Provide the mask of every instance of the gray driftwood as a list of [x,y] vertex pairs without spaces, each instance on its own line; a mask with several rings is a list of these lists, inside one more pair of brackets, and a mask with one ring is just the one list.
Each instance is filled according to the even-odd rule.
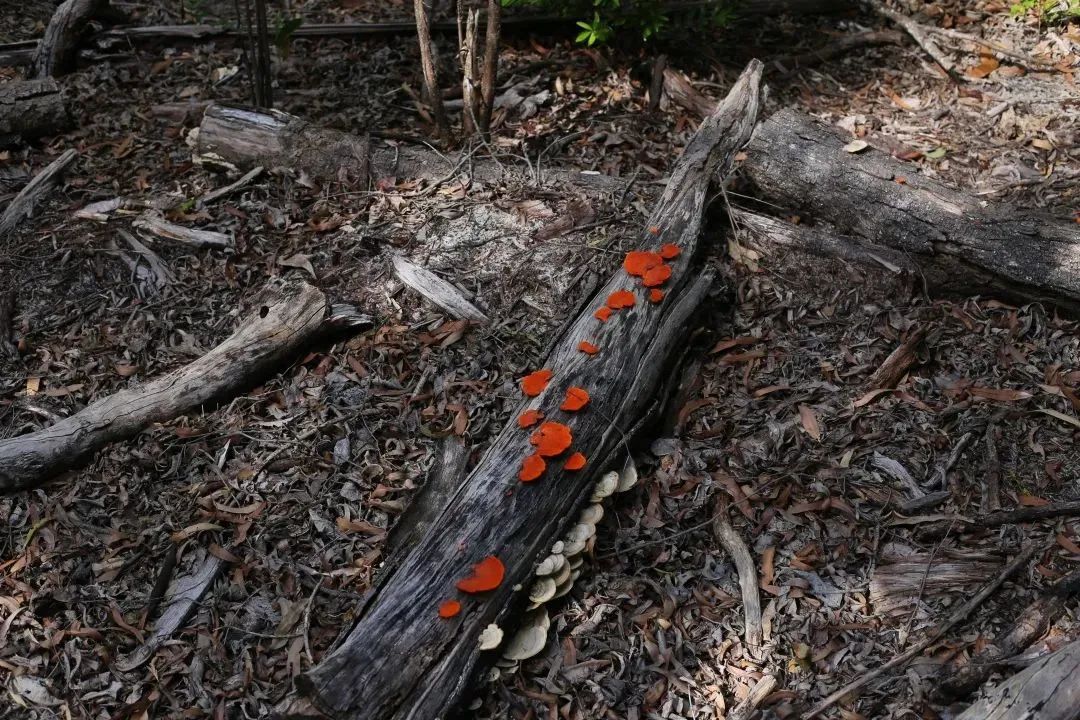
[[231,336],[198,360],[143,385],[126,389],[102,399],[44,429],[0,441],[0,493],[31,488],[54,475],[79,465],[108,443],[133,437],[151,424],[165,422],[251,386],[332,326],[354,327],[368,324],[370,319],[344,306],[332,306],[322,292],[292,276],[271,282],[260,303]]
[[901,162],[873,149],[854,154],[843,150],[848,140],[838,132],[791,109],[780,111],[761,124],[748,148],[744,170],[764,198],[772,203],[799,211],[818,228],[792,231],[792,241],[812,243],[819,251],[883,261],[901,269],[914,264],[930,289],[949,294],[967,295],[986,293],[1017,301],[1047,301],[1072,310],[1080,310],[1080,235],[1074,222],[1001,204],[983,206],[983,202],[920,174],[915,166]]
[[71,126],[71,120],[66,108],[58,85],[52,78],[35,80],[16,81],[0,84],[0,147],[6,147],[17,142],[63,132]]
[[1076,640],[1057,651],[1044,657],[1032,665],[996,686],[956,718],[959,720],[1073,720],[1080,718],[1080,649],[1080,640]]
[[392,260],[395,276],[404,284],[457,319],[463,319],[486,324],[489,318],[465,298],[455,286],[426,269],[413,263],[402,257],[395,255]]
[[[277,708],[284,716],[311,717],[320,713],[353,720],[445,717],[461,697],[477,665],[489,662],[477,649],[479,633],[491,622],[509,623],[524,598],[513,587],[526,583],[536,563],[573,521],[576,509],[587,501],[602,470],[624,452],[624,433],[650,405],[669,359],[685,344],[686,324],[714,281],[711,273],[699,269],[697,253],[710,178],[729,173],[735,153],[749,137],[759,108],[761,63],[753,61],[716,114],[705,120],[679,160],[648,224],[659,229],[658,237],[643,230],[635,243],[652,248],[667,241],[681,246],[664,303],[649,303],[639,283],[620,269],[594,297],[594,302],[572,321],[543,365],[556,375],[540,396],[523,402],[516,412],[536,408],[572,428],[574,448],[591,459],[583,471],[565,474],[560,460],[551,460],[543,478],[523,486],[515,476],[523,458],[532,451],[528,434],[511,419],[469,476],[458,486],[427,534],[417,540],[409,553],[355,609],[356,623],[343,641],[296,681],[297,689]],[[449,620],[439,620],[436,609],[475,562],[488,555],[497,555],[508,569],[498,589],[465,601],[463,613]],[[593,310],[619,289],[633,289],[637,299],[633,308],[617,312],[603,325],[593,317]],[[586,388],[593,398],[585,409],[571,416],[557,409],[570,385]],[[602,352],[590,358],[576,349],[582,339],[598,344]]]
[[32,62],[31,75],[37,78],[52,77],[68,73],[74,68],[80,37],[90,19],[108,4],[108,0],[65,0],[55,11],[35,52]]
[[224,250],[231,250],[234,246],[233,236],[224,233],[185,227],[165,220],[158,212],[147,212],[133,222],[133,226],[154,236],[200,249],[206,248]]
[[22,221],[32,216],[35,208],[41,199],[47,195],[59,181],[67,167],[74,161],[77,155],[75,150],[69,149],[48,165],[29,182],[11,201],[0,217],[0,240],[8,234]]

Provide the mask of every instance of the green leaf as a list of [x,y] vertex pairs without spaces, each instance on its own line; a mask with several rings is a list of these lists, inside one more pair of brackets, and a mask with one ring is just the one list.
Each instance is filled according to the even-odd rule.
[[945,157],[947,150],[943,147],[939,147],[929,152],[925,153],[925,157],[932,159],[939,159]]

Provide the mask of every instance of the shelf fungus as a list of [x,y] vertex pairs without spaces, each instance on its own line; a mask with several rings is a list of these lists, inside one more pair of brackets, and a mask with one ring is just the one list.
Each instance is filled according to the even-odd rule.
[[549,576],[558,573],[567,563],[565,556],[561,554],[551,554],[544,559],[537,567],[536,572],[536,576]]
[[624,466],[618,477],[618,481],[615,492],[620,493],[628,491],[637,485],[638,481],[638,475],[636,465],[631,457],[627,456]]
[[594,503],[598,503],[615,492],[619,484],[620,477],[618,472],[612,471],[607,473],[596,483],[590,502]]
[[546,644],[550,620],[545,608],[541,607],[526,614],[521,627],[509,641],[503,651],[503,659],[518,662],[534,657],[542,651]]
[[482,651],[492,650],[498,647],[501,643],[503,639],[503,630],[497,625],[493,623],[486,626],[479,636],[479,649]]
[[544,576],[536,578],[529,592],[529,599],[532,605],[529,609],[533,609],[552,599],[557,591],[557,584],[552,577]]

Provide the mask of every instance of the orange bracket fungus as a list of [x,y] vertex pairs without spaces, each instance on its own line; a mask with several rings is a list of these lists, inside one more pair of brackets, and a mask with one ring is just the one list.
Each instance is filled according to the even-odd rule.
[[581,341],[578,345],[578,350],[588,355],[596,355],[599,351],[599,347],[589,342],[585,341]]
[[559,408],[564,411],[574,412],[579,410],[589,403],[590,397],[587,391],[582,388],[573,386],[567,389],[565,399]]
[[456,585],[457,589],[466,593],[480,593],[492,590],[499,586],[504,578],[505,568],[502,562],[496,556],[488,556],[473,566],[471,575],[459,581]]
[[530,439],[531,444],[537,447],[537,453],[543,457],[555,457],[569,448],[572,442],[572,435],[570,429],[565,425],[556,422],[546,421],[541,424],[536,432],[534,432]]
[[665,294],[662,290],[656,289],[651,289],[649,295],[649,300],[653,303],[659,303],[664,299]]
[[662,264],[649,269],[643,276],[643,284],[647,287],[653,287],[661,285],[669,279],[672,273],[670,265]]
[[653,235],[659,235],[660,233],[660,228],[657,226],[651,226],[648,228],[648,232]]
[[681,251],[681,247],[670,243],[663,244],[659,252],[660,256],[665,259],[668,260],[672,259],[680,255]]
[[546,387],[550,381],[553,374],[551,370],[547,369],[542,369],[534,372],[521,379],[521,386],[524,394],[530,397],[534,397],[540,394]]
[[626,290],[619,290],[610,294],[607,300],[607,306],[612,309],[620,309],[632,307],[636,303],[636,298],[633,292]]
[[520,482],[530,482],[536,480],[542,475],[546,468],[546,463],[538,452],[528,456],[523,460],[522,467],[518,475]]
[[654,252],[640,251],[631,251],[626,254],[623,266],[627,273],[633,276],[643,277],[647,272],[656,267],[663,265],[663,259],[660,254]]
[[446,619],[456,616],[461,611],[461,603],[456,600],[446,600],[439,606],[438,613],[439,617]]
[[527,428],[531,427],[544,418],[544,414],[537,410],[527,410],[520,415],[517,419],[517,423],[520,428]]
[[594,317],[602,322],[606,322],[610,317],[612,313],[612,309],[605,305],[594,312]]
[[586,464],[587,461],[586,456],[579,452],[575,452],[567,459],[563,468],[569,471],[574,471],[582,469]]

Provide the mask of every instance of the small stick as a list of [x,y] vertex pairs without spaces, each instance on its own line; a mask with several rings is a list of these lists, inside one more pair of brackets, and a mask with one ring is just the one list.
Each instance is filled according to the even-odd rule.
[[863,0],[875,12],[887,18],[902,28],[915,42],[923,50],[951,77],[955,78],[954,67],[952,63],[929,36],[927,27],[887,7],[878,0]]
[[927,333],[926,326],[920,326],[912,330],[907,337],[885,360],[882,364],[869,378],[866,385],[868,389],[894,388],[907,370],[917,361],[917,350],[924,340]]
[[943,624],[906,652],[872,671],[863,674],[857,679],[831,694],[811,710],[805,717],[809,719],[817,716],[846,696],[860,689],[893,668],[904,665],[943,636],[955,626],[964,620],[1008,579],[1025,566],[1037,551],[1046,549],[1050,544],[1032,542],[1020,550],[1016,558],[1003,569],[1001,573],[967,602],[951,614]]
[[747,545],[731,524],[722,500],[718,499],[715,508],[713,520],[713,532],[717,539],[732,558],[737,568],[743,599],[745,618],[745,628],[744,633],[745,641],[753,654],[760,650],[762,643],[762,630],[761,607],[758,591],[758,579],[756,567]]
[[777,685],[776,676],[767,673],[757,681],[747,697],[726,716],[726,720],[748,720],[760,704],[770,695]]
[[996,425],[1004,416],[1004,412],[998,412],[991,419],[987,426],[984,437],[984,441],[986,449],[986,477],[983,487],[983,495],[982,510],[985,514],[1001,511],[1000,490],[1001,465],[998,455],[994,434]]

